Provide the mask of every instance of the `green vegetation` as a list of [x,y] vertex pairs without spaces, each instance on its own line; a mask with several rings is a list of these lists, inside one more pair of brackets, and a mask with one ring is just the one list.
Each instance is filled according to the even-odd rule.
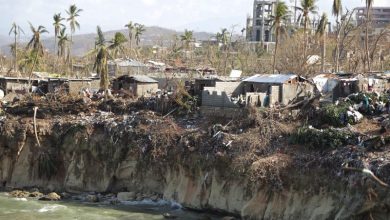
[[275,29],[275,49],[273,55],[273,73],[275,73],[276,69],[276,59],[280,32],[285,31],[283,28],[282,23],[283,22],[286,20],[289,12],[288,10],[288,6],[282,1],[283,2],[278,2],[276,6],[276,11],[275,16],[272,16],[271,19],[273,23],[271,27]]
[[[73,41],[73,35],[77,29],[75,28],[80,29],[80,25],[77,20],[77,17],[79,17],[81,12],[83,11],[82,9],[78,9],[76,5],[74,4],[69,7],[70,8],[66,12],[68,15],[67,21],[69,22],[70,30],[71,30],[70,35],[70,41],[71,43],[69,49],[69,56],[71,56],[72,47]],[[71,59],[71,63],[72,67],[70,68],[73,68],[73,59]]]
[[306,60],[307,58],[307,49],[308,41],[307,32],[308,26],[310,22],[310,14],[317,14],[316,0],[301,0],[301,6],[296,8],[297,10],[301,11],[303,19],[305,19],[303,21],[304,29],[303,27],[304,37],[304,48],[303,59]]
[[[345,104],[336,105],[334,104],[328,105],[322,108],[321,111],[319,119],[320,120],[320,124],[325,124],[336,127],[340,127],[345,126],[342,119],[343,115],[345,115],[348,109],[349,105],[348,103],[343,103]],[[348,121],[351,122],[352,124],[352,121]]]
[[299,144],[307,147],[313,149],[321,149],[319,150],[331,149],[345,146],[351,143],[355,139],[354,136],[355,136],[352,132],[332,128],[321,130],[316,129],[311,127],[305,127],[299,128],[297,132],[291,136],[290,140],[292,144]]

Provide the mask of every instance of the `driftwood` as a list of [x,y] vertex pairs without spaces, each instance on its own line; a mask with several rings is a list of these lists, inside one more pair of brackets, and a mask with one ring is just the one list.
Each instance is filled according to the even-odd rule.
[[378,178],[373,172],[368,169],[363,169],[348,167],[343,167],[343,170],[350,171],[360,172],[366,174],[372,178],[374,180],[380,185],[387,188],[389,187],[389,185]]
[[37,128],[36,124],[37,126],[36,120],[36,116],[38,108],[39,107],[34,107],[34,121],[33,119],[34,125],[34,131],[36,140],[39,147],[41,146],[40,143],[37,132]]
[[179,109],[177,108],[174,109],[164,116],[162,117],[165,118],[167,117],[176,111],[177,110]]

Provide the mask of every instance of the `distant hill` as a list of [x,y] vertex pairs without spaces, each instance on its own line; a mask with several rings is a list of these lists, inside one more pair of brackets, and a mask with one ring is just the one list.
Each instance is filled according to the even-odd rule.
[[11,44],[13,41],[13,39],[9,36],[0,35],[0,45],[1,45],[0,49],[0,53],[2,54],[6,54],[8,55],[10,49],[9,44]]
[[[146,30],[142,36],[141,41],[141,45],[151,45],[160,44],[167,45],[172,40],[175,35],[181,35],[182,33],[171,29],[163,28],[155,26],[147,27],[146,26]],[[73,41],[72,54],[78,56],[82,56],[94,47],[95,38],[97,34],[93,33],[91,34],[87,34],[77,35],[73,36]],[[0,36],[0,46],[2,52],[9,55],[9,47],[8,45],[13,42],[11,37],[11,41],[4,39]],[[204,32],[195,32],[193,37],[197,40],[206,40],[215,35],[215,34]],[[42,39],[46,49],[50,51],[54,51],[54,37],[50,37],[48,38]],[[116,30],[104,32],[106,40],[112,39],[116,32],[121,32],[127,36],[128,36],[128,32],[125,28],[121,30]]]

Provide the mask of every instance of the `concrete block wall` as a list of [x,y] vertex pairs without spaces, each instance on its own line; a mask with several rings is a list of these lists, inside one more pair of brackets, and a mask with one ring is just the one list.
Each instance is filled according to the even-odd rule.
[[247,93],[246,96],[246,102],[247,106],[253,106],[266,107],[264,106],[264,102],[266,95],[266,93]]
[[241,82],[221,82],[217,81],[216,83],[215,90],[218,91],[223,91],[227,93],[229,95],[236,97],[244,93],[244,84]]
[[281,91],[280,87],[282,87],[278,85],[276,86],[271,86],[270,98],[269,102],[270,106],[272,106],[277,103],[280,103],[282,101],[281,98]]
[[238,108],[239,106],[233,103],[228,96],[226,92],[210,91],[206,90],[202,92],[202,106],[218,107],[227,108]]

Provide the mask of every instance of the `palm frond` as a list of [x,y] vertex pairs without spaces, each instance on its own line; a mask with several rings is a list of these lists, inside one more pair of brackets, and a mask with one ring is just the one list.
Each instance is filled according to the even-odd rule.
[[328,19],[326,13],[324,13],[321,17],[321,18],[318,25],[316,32],[317,35],[323,36],[324,32],[325,34],[327,23],[328,23]]
[[341,0],[333,0],[332,10],[332,14],[335,16],[338,16],[342,14],[342,4]]

